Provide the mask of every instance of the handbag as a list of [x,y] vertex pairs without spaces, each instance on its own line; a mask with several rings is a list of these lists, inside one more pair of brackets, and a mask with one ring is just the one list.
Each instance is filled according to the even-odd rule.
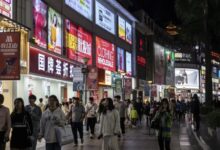
[[66,125],[62,127],[55,127],[55,133],[57,141],[58,142],[60,146],[72,143],[73,141],[73,137],[71,125],[67,124],[69,125]]
[[158,116],[156,119],[151,122],[151,128],[154,129],[159,129],[160,127],[160,118]]

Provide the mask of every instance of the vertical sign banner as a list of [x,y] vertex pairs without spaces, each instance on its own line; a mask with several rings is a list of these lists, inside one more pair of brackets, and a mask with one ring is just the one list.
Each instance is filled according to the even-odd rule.
[[83,79],[82,68],[80,67],[74,67],[73,70],[73,91],[78,91],[83,90],[83,86],[84,88],[83,83]]
[[92,6],[93,0],[65,0],[65,4],[67,5],[79,13],[85,17],[90,20],[92,20],[92,9],[93,11],[92,7],[93,8]]
[[132,57],[131,58],[131,53],[127,52],[126,53],[126,74],[129,76],[133,75],[132,74],[132,65],[131,61]]
[[81,27],[75,25],[67,19],[65,19],[65,46],[67,51],[68,57],[69,58],[73,60],[75,60],[79,62],[84,63],[83,60],[83,58],[88,58],[89,60],[88,65],[91,65],[92,63],[92,35]]
[[125,96],[126,98],[130,98],[130,96],[132,92],[132,78],[124,78],[124,84]]
[[118,34],[121,39],[125,40],[125,21],[122,17],[118,16]]
[[46,49],[47,47],[47,5],[40,0],[33,0],[33,21],[34,35],[35,43],[39,46]]
[[124,72],[125,70],[125,66],[124,61],[125,63],[124,58],[124,50],[120,48],[117,48],[117,67],[119,68],[117,68],[119,72]]
[[157,97],[157,85],[152,85],[151,88],[151,97]]
[[121,93],[122,91],[122,79],[121,78],[117,78],[116,80],[115,78],[115,92],[117,93]]
[[155,79],[154,83],[159,84],[164,84],[165,82],[164,80],[165,76],[164,78],[165,74],[165,64],[164,49],[163,47],[155,43],[154,44],[155,60],[155,73],[154,75]]
[[89,72],[87,78],[87,89],[90,90],[97,90],[98,88],[98,72],[97,68],[93,67],[89,67]]
[[12,33],[13,32],[2,32],[4,33],[0,33],[0,80],[19,80],[20,78],[20,33],[16,32]]
[[48,11],[48,48],[49,50],[54,52],[58,54],[62,54],[62,50],[61,52],[62,46],[62,22],[61,15],[51,8],[49,8]]
[[130,23],[126,22],[126,41],[130,44],[132,44],[132,27]]
[[174,52],[167,50],[165,50],[165,54],[166,66],[166,85],[170,85],[174,86],[175,84],[175,74],[174,61],[175,63],[174,56]]
[[112,12],[100,3],[97,0],[96,2],[96,11],[95,9],[96,15],[96,24],[104,29],[109,32],[113,34],[115,34],[115,16],[113,12]]
[[13,17],[13,11],[12,13],[13,9],[13,0],[0,0],[0,14],[4,14],[3,15],[12,19]]
[[110,43],[105,40],[102,39],[98,37],[96,37],[96,63],[97,67],[103,69],[111,71],[115,71],[116,69],[115,59],[116,51],[115,53],[115,48],[114,44]]

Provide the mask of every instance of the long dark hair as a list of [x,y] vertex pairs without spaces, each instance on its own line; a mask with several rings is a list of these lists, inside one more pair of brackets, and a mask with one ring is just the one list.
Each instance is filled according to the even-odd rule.
[[[14,106],[16,105],[16,102],[21,102],[22,104],[22,113],[25,112],[24,102],[22,98],[16,98],[14,101]],[[14,107],[13,111],[12,114],[14,114],[18,111],[16,107]]]
[[169,103],[167,98],[163,98],[161,101],[161,106],[162,108],[164,102],[165,103],[167,104],[167,110],[165,111],[170,112]]
[[107,109],[104,109],[103,114],[106,114],[107,110],[111,110],[110,111],[114,110],[115,106],[114,108],[113,100],[110,98],[106,98],[104,99],[109,102],[108,103]]
[[56,101],[57,104],[56,105],[58,108],[60,106],[59,101],[57,97],[58,96],[52,95],[51,96],[50,95],[48,99],[50,99],[48,100],[53,99],[55,101]]

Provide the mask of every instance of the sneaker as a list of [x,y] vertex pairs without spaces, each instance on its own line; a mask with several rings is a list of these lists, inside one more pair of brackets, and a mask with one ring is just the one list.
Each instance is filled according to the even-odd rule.
[[90,134],[90,139],[93,139],[94,138],[93,134]]

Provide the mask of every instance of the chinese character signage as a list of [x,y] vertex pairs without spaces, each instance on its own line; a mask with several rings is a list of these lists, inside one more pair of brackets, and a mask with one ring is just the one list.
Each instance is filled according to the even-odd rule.
[[63,80],[67,80],[72,81],[73,79],[73,72],[74,64],[69,61],[66,60],[66,59],[50,54],[46,52],[33,47],[30,47],[30,69],[30,73],[49,77]]
[[144,35],[140,34],[142,33],[137,32],[136,35],[137,33],[136,39],[137,37],[136,50],[136,58],[137,64],[136,62],[137,68],[137,75],[139,79],[146,80],[146,67],[147,63],[146,58],[147,54],[146,56],[146,44],[144,39]]
[[65,39],[66,43],[65,45],[67,50],[68,58],[75,60],[79,62],[83,63],[83,58],[88,58],[89,60],[88,65],[91,65],[92,63],[92,35],[81,27],[75,25],[67,19],[65,21]]
[[33,0],[33,28],[35,43],[39,46],[46,49],[47,47],[47,5],[40,0]]
[[124,72],[125,70],[125,66],[124,61],[125,63],[124,58],[124,50],[120,48],[117,48],[117,67],[119,68],[117,68],[119,72]]
[[97,0],[96,3],[96,11],[95,9],[96,15],[96,24],[107,31],[113,34],[115,34],[115,16],[113,12],[112,12],[100,3]]
[[13,6],[13,0],[0,0],[0,14],[1,14],[7,17],[12,18],[13,18],[13,12],[12,14]]
[[62,22],[61,15],[56,12],[56,11],[51,8],[49,8],[48,11],[48,48],[49,50],[54,52],[58,54],[62,54],[62,50],[61,52],[62,46]]
[[126,41],[130,44],[132,44],[132,27],[130,23],[126,22]]
[[131,58],[131,53],[127,52],[126,53],[126,74],[130,76],[132,75],[132,65],[131,61],[132,57]]
[[2,32],[4,33],[0,33],[0,80],[19,80],[20,78],[20,33],[16,32]]
[[114,44],[110,43],[105,40],[98,37],[96,37],[96,63],[97,67],[103,69],[111,71],[115,71],[116,69],[115,59],[116,55],[115,48]]
[[161,46],[155,43],[154,42],[154,46],[155,60],[155,68],[154,81],[155,79],[154,83],[159,84],[164,84],[165,82],[165,63],[164,48]]
[[67,5],[79,13],[85,17],[90,20],[92,20],[92,9],[93,11],[92,7],[93,8],[92,6],[93,0],[65,0],[65,4]]
[[121,18],[123,17],[118,16],[118,33],[120,38],[124,40],[125,40],[125,19]]

